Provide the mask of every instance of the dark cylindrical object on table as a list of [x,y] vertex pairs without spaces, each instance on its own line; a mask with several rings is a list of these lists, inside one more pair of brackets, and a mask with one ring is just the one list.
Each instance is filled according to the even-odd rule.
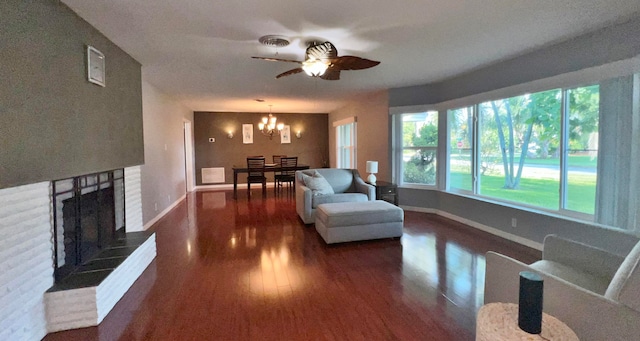
[[527,271],[522,271],[520,275],[519,307],[518,316],[518,325],[520,329],[531,334],[540,334],[542,325],[543,295],[543,278],[539,275],[535,273]]

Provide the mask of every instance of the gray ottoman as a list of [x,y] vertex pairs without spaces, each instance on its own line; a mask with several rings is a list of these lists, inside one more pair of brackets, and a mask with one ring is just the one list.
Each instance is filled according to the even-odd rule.
[[380,200],[375,201],[319,204],[316,210],[315,226],[317,231],[323,238],[327,244],[353,241],[399,237],[403,235],[403,229],[404,213],[402,209],[387,202]]

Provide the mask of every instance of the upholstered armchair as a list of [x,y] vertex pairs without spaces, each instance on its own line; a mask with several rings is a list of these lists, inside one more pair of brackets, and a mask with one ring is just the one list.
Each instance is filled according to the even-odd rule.
[[[519,291],[519,271],[533,271],[538,273],[544,278],[543,311],[568,324],[582,341],[597,340],[639,340],[640,333],[640,242],[630,249],[624,247],[630,244],[628,239],[617,244],[618,249],[613,251],[603,249],[551,235],[545,238],[543,248],[543,259],[532,264],[528,265],[500,254],[488,252],[486,256],[485,303],[498,302],[518,303]],[[629,238],[637,242],[637,237],[622,235],[622,238]]]
[[[305,224],[310,224],[315,222],[315,211],[317,206],[321,204],[328,203],[369,201],[376,200],[375,191],[375,187],[364,182],[357,170],[352,169],[320,168],[300,171],[296,171],[296,211]],[[305,177],[313,177],[316,172],[330,184],[329,192],[314,188],[305,182]]]

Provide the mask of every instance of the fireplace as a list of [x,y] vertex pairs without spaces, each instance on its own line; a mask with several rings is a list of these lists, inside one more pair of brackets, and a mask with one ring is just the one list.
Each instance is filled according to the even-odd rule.
[[[51,182],[41,194],[50,198],[51,206],[47,205],[46,215],[51,218],[55,283],[44,294],[44,309],[47,333],[98,325],[156,257],[155,233],[144,230],[142,223],[140,176],[140,166],[126,168],[75,177]],[[47,237],[51,236],[51,230],[47,230]],[[125,234],[125,219],[127,224]]]
[[59,282],[70,275],[77,272],[103,250],[108,248],[124,236],[125,232],[124,191],[124,169],[120,169],[100,173],[90,174],[72,178],[54,181],[52,186],[53,204],[55,281]]

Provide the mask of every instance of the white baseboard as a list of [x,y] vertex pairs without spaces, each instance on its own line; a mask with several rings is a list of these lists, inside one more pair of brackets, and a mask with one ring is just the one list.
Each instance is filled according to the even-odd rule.
[[[195,187],[195,191],[219,190],[232,190],[233,188],[233,184],[220,184],[216,185],[199,185]],[[246,183],[239,183],[238,185],[238,189],[246,189]],[[267,188],[273,188],[274,186],[273,182],[268,182],[267,184]]]
[[158,221],[174,208],[182,201],[186,198],[186,194],[184,195],[183,195],[175,201],[168,207],[157,215],[143,226],[143,230],[146,230]]
[[218,185],[199,185],[195,187],[195,191],[215,190],[228,190],[233,189],[233,185],[231,184],[220,184]]
[[448,212],[439,210],[438,209],[417,207],[401,205],[402,208],[408,211],[437,214],[438,215],[464,224],[499,237],[506,239],[531,248],[542,251],[543,249],[543,244],[497,229],[468,219],[457,216]]
[[402,205],[399,205],[401,208],[407,211],[412,211],[417,212],[434,214],[438,214],[439,210],[431,208],[418,207]]

